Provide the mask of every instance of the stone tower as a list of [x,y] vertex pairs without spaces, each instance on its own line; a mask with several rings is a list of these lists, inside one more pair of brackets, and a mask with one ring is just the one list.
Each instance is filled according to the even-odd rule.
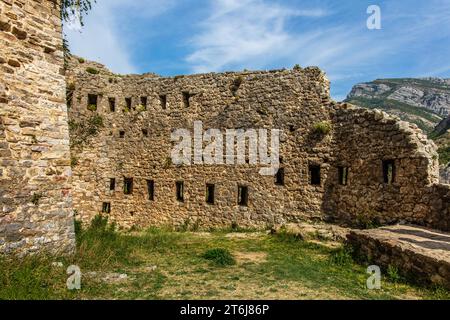
[[74,231],[71,205],[70,182],[71,171],[67,109],[65,98],[64,62],[62,44],[62,30],[59,0],[0,0],[0,252],[23,254],[46,250],[51,252],[68,253],[74,250]]

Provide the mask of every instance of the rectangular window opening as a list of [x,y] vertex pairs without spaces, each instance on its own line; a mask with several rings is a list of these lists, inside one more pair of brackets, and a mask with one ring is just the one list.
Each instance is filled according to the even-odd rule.
[[133,192],[133,178],[124,178],[124,194],[127,195],[131,195]]
[[190,106],[190,100],[191,96],[189,92],[185,92],[181,93],[183,94],[183,100],[184,106],[185,108],[189,108]]
[[275,179],[275,184],[280,186],[284,186],[285,185],[284,174],[284,168],[279,168],[276,174]]
[[167,95],[161,95],[159,96],[162,109],[166,109],[167,107]]
[[241,206],[248,206],[248,187],[246,186],[239,186],[238,189],[238,204]]
[[311,165],[310,167],[309,165],[310,180],[310,184],[313,185],[321,185],[321,170],[320,166],[316,165]]
[[92,94],[88,94],[88,109],[92,111],[96,111],[97,110],[98,102],[98,95]]
[[111,213],[111,204],[108,202],[103,202],[102,209],[102,213],[107,213],[107,214]]
[[111,178],[110,181],[110,191],[114,191],[116,187],[116,180],[115,178]]
[[148,130],[146,129],[142,129],[142,133],[144,137],[148,137]]
[[119,132],[119,134],[120,138],[124,138],[125,136],[125,130],[124,132],[123,130]]
[[115,98],[110,98],[108,99],[109,103],[109,106],[110,112],[115,112],[116,108],[116,102]]
[[154,180],[147,180],[147,186],[148,196],[148,200],[153,201],[154,201],[155,191],[155,185]]
[[348,184],[348,177],[349,169],[350,168],[341,166],[339,167],[338,168],[339,184],[345,186]]
[[384,160],[383,163],[383,173],[384,183],[389,184],[391,184],[395,182],[396,174],[395,160]]
[[214,204],[215,202],[215,185],[213,184],[207,184],[206,187],[206,203],[210,204]]
[[126,106],[127,109],[130,110],[132,109],[132,98],[125,98]]
[[147,107],[148,99],[146,96],[143,96],[140,98],[141,104],[144,108],[146,111]]
[[176,182],[176,195],[177,201],[182,202],[184,202],[184,182],[180,181]]

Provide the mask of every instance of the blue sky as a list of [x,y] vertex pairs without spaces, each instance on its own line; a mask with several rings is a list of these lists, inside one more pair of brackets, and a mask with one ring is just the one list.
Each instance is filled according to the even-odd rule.
[[[164,76],[194,73],[264,69],[292,68],[296,64],[303,66],[317,65],[326,72],[331,82],[332,96],[337,100],[344,99],[354,84],[379,78],[436,76],[441,77],[450,77],[450,0],[392,0],[386,1],[342,0],[133,0],[97,0],[81,31],[72,25],[66,25],[65,30],[73,53],[89,59],[101,62],[117,73],[137,73],[154,72]],[[366,26],[368,5],[377,5],[381,7],[382,30],[369,30]]]

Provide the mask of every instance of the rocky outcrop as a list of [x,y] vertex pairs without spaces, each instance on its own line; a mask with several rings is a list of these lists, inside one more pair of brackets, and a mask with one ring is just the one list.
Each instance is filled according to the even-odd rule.
[[408,277],[421,284],[430,284],[443,286],[450,289],[450,234],[414,226],[398,225],[396,226],[386,227],[370,230],[352,230],[347,237],[349,243],[352,247],[356,258],[363,259],[369,264],[373,264],[383,267],[384,275],[389,267],[397,269],[400,275]]
[[383,79],[368,83],[364,83],[355,85],[346,100],[351,100],[355,98],[383,99],[395,101],[405,104],[426,109],[442,116],[448,116],[450,113],[450,79],[428,78],[424,79]]

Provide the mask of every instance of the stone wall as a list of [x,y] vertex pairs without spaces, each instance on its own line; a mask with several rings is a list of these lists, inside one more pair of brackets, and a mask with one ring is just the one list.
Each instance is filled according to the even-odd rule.
[[[346,104],[337,106],[333,121],[335,125],[335,132],[333,144],[335,159],[335,168],[327,188],[328,195],[324,204],[326,210],[332,212],[338,220],[359,223],[370,223],[382,225],[399,222],[422,223],[433,205],[428,198],[424,197],[424,193],[429,193],[429,186],[439,183],[439,171],[438,156],[435,145],[429,141],[416,125],[401,121],[380,111],[371,111],[354,107]],[[336,184],[338,177],[337,166],[349,167],[347,185]],[[393,161],[393,181],[386,183],[383,171],[383,162]]]
[[[447,217],[448,198],[437,204],[435,200],[440,194],[433,185],[438,183],[438,162],[436,148],[418,128],[382,113],[333,102],[329,95],[329,82],[318,68],[197,75],[163,78],[153,74],[120,76],[111,73],[101,65],[75,58],[71,61],[67,80],[70,91],[70,110],[74,181],[73,185],[74,207],[84,222],[90,221],[94,215],[104,211],[124,227],[168,224],[179,225],[189,222],[200,227],[230,226],[234,222],[242,226],[258,227],[289,222],[324,220],[353,225],[362,220],[386,224],[400,221],[427,224],[439,214]],[[285,173],[284,185],[276,185],[274,177],[263,177],[258,173],[259,167],[250,164],[238,166],[217,166],[199,165],[178,167],[169,162],[172,145],[170,135],[174,129],[185,128],[191,130],[195,120],[202,120],[205,129],[269,128],[283,130],[281,141],[282,167]],[[249,186],[249,206],[240,206],[237,202],[238,185]],[[396,177],[388,183],[384,181],[383,161],[392,160]],[[215,204],[207,204],[205,198],[207,184],[215,184]],[[176,181],[184,181],[185,202],[176,201]],[[320,166],[320,185],[312,185],[310,168]],[[340,185],[339,167],[349,168],[347,185]],[[124,195],[124,178],[133,178],[133,194]],[[315,126],[324,123],[331,123],[330,133],[318,133]],[[155,195],[153,200],[148,199],[147,180],[154,181]],[[162,108],[161,95],[167,96],[167,108]],[[141,107],[141,96],[147,99],[146,111]],[[116,182],[114,190],[109,190],[112,177]],[[115,100],[115,110],[111,111],[110,98]],[[186,104],[183,93],[188,93],[190,104]],[[90,130],[100,119],[103,125]]]
[[63,69],[63,58],[59,1],[37,0],[0,0],[0,252],[21,254],[44,250],[67,253],[74,249],[74,235],[69,180],[71,172],[67,110],[65,103],[65,81]]
[[450,238],[448,233],[439,232],[421,227],[416,227],[404,225],[392,226],[369,230],[352,230],[347,236],[347,243],[352,246],[354,257],[357,259],[368,264],[377,265],[383,268],[382,276],[386,275],[389,267],[395,267],[398,271],[399,275],[418,283],[428,285],[436,285],[445,287],[450,289]]

